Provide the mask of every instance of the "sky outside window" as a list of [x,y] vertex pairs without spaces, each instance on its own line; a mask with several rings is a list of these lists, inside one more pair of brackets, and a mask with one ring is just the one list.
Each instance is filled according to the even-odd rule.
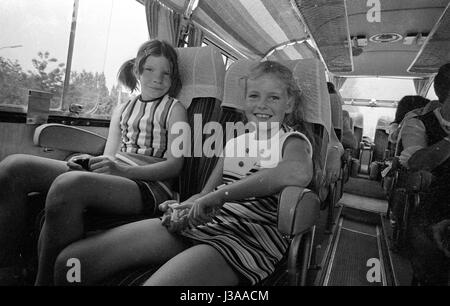
[[[83,87],[94,74],[104,79],[103,84],[111,91],[113,87],[117,85],[117,72],[123,62],[135,56],[139,46],[148,39],[148,33],[144,6],[134,0],[80,0],[71,72],[71,89],[72,101],[92,104],[96,104],[91,98],[96,95],[101,97],[105,91],[98,91],[94,94],[79,96],[85,91]],[[45,90],[47,88],[36,88],[36,80],[30,80],[32,73],[39,74],[32,63],[33,59],[38,58],[38,52],[48,53],[48,65],[45,72],[49,72],[62,64],[66,65],[74,0],[40,0],[37,6],[36,1],[24,0],[0,0],[0,57],[5,61],[17,62],[23,72],[28,73],[30,77],[20,85],[20,100],[15,92],[11,96],[20,101],[11,104],[26,105],[26,93],[30,88]],[[74,76],[84,72],[88,73],[80,88],[80,81],[75,85]],[[3,97],[1,103],[11,100]],[[5,86],[1,85],[1,91],[6,92]],[[62,91],[58,89],[59,101]],[[21,75],[16,72],[14,77]]]

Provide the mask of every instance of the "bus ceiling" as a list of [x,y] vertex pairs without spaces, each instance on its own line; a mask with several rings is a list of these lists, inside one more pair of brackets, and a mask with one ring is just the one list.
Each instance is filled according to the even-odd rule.
[[395,76],[415,78],[432,76],[443,63],[450,61],[450,42],[448,29],[450,22],[449,0],[401,0],[391,1],[369,0],[241,0],[137,0],[142,3],[157,2],[180,14],[185,14],[187,9],[191,8],[191,21],[203,29],[206,37],[212,42],[238,58],[265,58],[282,60],[318,57],[325,63],[329,72],[337,76]]

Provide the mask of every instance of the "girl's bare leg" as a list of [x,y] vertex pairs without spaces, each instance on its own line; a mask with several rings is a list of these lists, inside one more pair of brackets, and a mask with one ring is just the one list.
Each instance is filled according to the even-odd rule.
[[28,199],[27,195],[31,192],[39,192],[46,193],[55,178],[68,170],[65,162],[30,155],[16,154],[7,157],[0,162],[0,267],[15,264],[18,257],[20,242],[23,241],[26,212]]
[[214,247],[204,244],[199,244],[183,251],[174,257],[165,264],[148,279],[144,285],[149,286],[153,286],[157,285],[162,286],[229,286],[238,285],[239,279],[238,275],[231,267],[221,254]]
[[81,279],[81,284],[85,285],[94,284],[122,270],[132,267],[147,265],[160,265],[187,248],[185,242],[179,237],[168,232],[165,227],[161,225],[161,220],[156,218],[139,221],[124,225],[104,232],[98,235],[87,238],[76,242],[70,245],[61,252],[56,261],[54,281],[56,285],[76,285],[79,283],[68,283],[67,273],[71,267],[67,267],[67,263],[70,258],[74,258],[78,259],[80,263]]
[[57,256],[61,250],[71,243],[83,237],[84,231],[83,215],[86,208],[94,209],[101,212],[125,215],[137,214],[142,212],[143,206],[139,189],[136,183],[123,177],[93,173],[89,172],[73,171],[59,176],[51,186],[46,201],[46,219],[40,236],[39,265],[36,285],[48,285],[52,284],[54,265]]

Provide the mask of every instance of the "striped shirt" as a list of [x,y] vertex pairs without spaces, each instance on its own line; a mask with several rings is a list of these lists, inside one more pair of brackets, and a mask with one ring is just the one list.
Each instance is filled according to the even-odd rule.
[[[286,252],[288,243],[278,230],[277,225],[278,194],[259,198],[250,198],[232,202],[226,202],[211,222],[204,225],[188,228],[181,233],[184,236],[209,245],[218,250],[231,266],[252,284],[256,284],[274,272],[275,268]],[[242,179],[264,168],[272,167],[277,165],[262,162],[270,155],[261,151],[256,156],[252,156],[250,149],[258,146],[258,142],[253,135],[244,134],[227,142],[225,149],[225,155],[223,175],[223,185],[216,187],[219,189],[225,185]],[[276,157],[279,150],[281,156],[282,147],[286,139],[292,135],[296,135],[307,141],[311,155],[312,148],[307,137],[298,132],[286,132],[281,131],[277,138],[280,142],[268,149]],[[244,146],[243,151],[251,156],[227,155],[233,152],[236,146]],[[273,159],[274,164],[279,162]]]
[[122,143],[120,149],[121,152],[133,153],[162,158],[167,158],[169,119],[174,105],[180,101],[165,95],[162,99],[149,102],[143,102],[137,97],[129,101],[124,105],[120,121],[121,133],[121,139]]

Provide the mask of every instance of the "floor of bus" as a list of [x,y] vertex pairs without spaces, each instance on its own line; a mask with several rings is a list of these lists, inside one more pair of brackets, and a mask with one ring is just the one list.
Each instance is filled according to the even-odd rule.
[[[314,247],[315,255],[313,261],[314,267],[309,275],[309,283],[320,286],[328,285],[351,286],[373,286],[388,285],[406,286],[411,285],[412,273],[409,261],[396,252],[392,246],[392,234],[391,227],[386,215],[388,205],[380,182],[369,180],[365,175],[361,175],[357,178],[351,178],[345,186],[343,195],[334,209],[334,224],[330,234],[325,230],[327,211],[322,211],[319,223],[316,228]],[[368,280],[369,270],[376,265],[370,259],[378,259],[382,269],[381,278]]]

